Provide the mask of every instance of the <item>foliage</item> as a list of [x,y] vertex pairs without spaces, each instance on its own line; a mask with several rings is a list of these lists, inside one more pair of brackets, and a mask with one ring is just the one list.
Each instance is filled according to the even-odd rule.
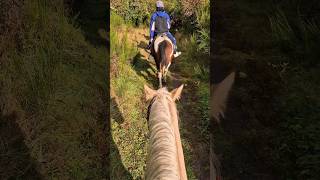
[[210,50],[210,6],[209,1],[206,1],[206,2],[202,4],[197,8],[196,13],[197,21],[197,25],[198,31],[197,29],[198,41],[198,47],[199,51],[202,51],[208,54],[209,54]]
[[[126,22],[129,22],[137,26],[141,24],[143,24],[147,25],[149,22],[151,15],[155,10],[155,1],[150,1],[138,0],[134,1],[126,0],[111,0],[111,8],[119,15],[124,18]],[[172,11],[176,6],[177,2],[176,0],[174,1],[164,1],[165,6],[168,11]]]
[[304,18],[301,14],[297,14],[297,19],[296,17],[293,21],[290,17],[288,20],[287,16],[283,10],[278,9],[276,13],[269,18],[273,36],[276,44],[280,46],[281,49],[291,57],[291,62],[305,65],[309,66],[311,65],[315,65],[320,57],[320,55],[317,49],[320,42],[320,26],[318,22],[314,19],[308,19]]
[[[210,5],[208,0],[203,1],[195,0],[176,0],[174,1],[164,1],[166,11],[171,15],[172,19],[172,30],[179,29],[183,29],[187,33],[195,33],[197,37],[197,41],[198,45],[197,49],[204,52],[208,54],[210,51]],[[111,6],[115,13],[119,15],[125,19],[125,21],[137,26],[141,24],[148,25],[151,15],[155,10],[154,1],[138,1],[116,0],[111,1]]]
[[[317,119],[319,119],[319,96],[315,94],[319,91],[319,81],[314,77],[319,77],[319,70],[316,69],[319,65],[318,60],[320,56],[318,49],[320,42],[320,31],[319,16],[311,11],[317,6],[313,0],[304,4],[296,2],[287,7],[280,5],[275,13],[269,17],[275,44],[279,45],[281,52],[288,56],[288,69],[284,76],[285,82],[287,88],[281,99],[282,104],[281,120],[282,118],[281,128],[279,128],[280,136],[277,143],[278,160],[280,161],[279,165],[284,172],[283,176],[288,177],[296,177],[304,179],[315,179],[319,170],[320,159],[316,152],[319,151],[319,145],[315,139],[320,139],[318,131],[319,123]],[[314,7],[310,7],[313,3]],[[292,6],[296,7],[293,10]]]
[[100,150],[105,149],[107,138],[103,129],[105,125],[107,84],[105,73],[105,58],[108,52],[102,47],[95,47],[85,40],[83,33],[65,13],[65,8],[62,0],[46,1],[26,0],[21,10],[24,14],[22,22],[21,39],[18,45],[6,51],[7,63],[5,67],[1,65],[1,74],[0,78],[6,93],[2,95],[12,98],[5,103],[11,104],[13,100],[16,104],[12,110],[20,113],[16,121],[24,136],[24,141],[30,152],[30,159],[34,159],[39,166],[37,170],[44,178],[63,179],[100,179],[106,176],[105,163],[106,154]]
[[241,0],[237,1],[228,1],[219,3],[217,9],[218,13],[217,20],[220,29],[217,33],[215,60],[224,63],[219,67],[230,66],[240,71],[232,93],[225,121],[222,121],[220,132],[215,132],[215,144],[216,152],[223,153],[221,160],[224,167],[222,171],[226,179],[265,179],[317,179],[320,161],[319,156],[319,144],[316,139],[319,139],[319,92],[319,51],[315,48],[319,46],[319,14],[316,9],[319,9],[319,1],[313,0],[304,2],[299,0],[268,0],[264,1]]
[[[208,65],[209,63],[207,53],[198,49],[199,45],[197,41],[197,36],[196,34],[192,34],[188,39],[181,39],[181,48],[184,53],[181,56],[183,60],[179,65],[180,67],[181,65],[182,72],[187,75],[191,74],[196,78],[202,81],[207,82],[208,82],[209,74],[209,70]],[[190,64],[195,64],[191,67]],[[194,61],[197,60],[196,62]]]
[[320,89],[318,85],[320,81],[316,78],[320,75],[317,70],[312,70],[310,73],[306,74],[303,69],[288,73],[286,84],[289,88],[284,92],[286,93],[280,100],[283,111],[281,115],[282,122],[280,123],[279,134],[277,141],[277,147],[276,151],[278,152],[277,160],[279,161],[279,165],[284,174],[282,175],[285,177],[297,177],[303,179],[315,179],[319,170],[320,158],[318,154],[320,145],[317,140],[320,138],[319,133],[319,129],[320,125],[318,119],[319,119],[320,97],[316,95]]

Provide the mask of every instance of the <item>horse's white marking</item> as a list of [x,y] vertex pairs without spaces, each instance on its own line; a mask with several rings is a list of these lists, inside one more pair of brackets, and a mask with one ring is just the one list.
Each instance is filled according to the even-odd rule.
[[162,74],[161,69],[158,73],[159,85],[161,89],[162,87]]
[[164,74],[164,76],[166,76],[168,71],[169,71],[169,68],[171,64],[171,61],[166,68]]
[[154,42],[154,48],[156,53],[158,53],[159,48],[159,44],[165,40],[169,41],[172,47],[172,51],[171,54],[173,54],[173,45],[170,39],[166,36],[165,36],[159,35],[161,36],[157,36]]
[[167,67],[167,71],[168,70],[171,64],[171,62],[170,62]]
[[170,40],[171,47],[172,45],[172,50],[170,56],[171,58],[173,55],[173,51],[174,47],[172,42]]

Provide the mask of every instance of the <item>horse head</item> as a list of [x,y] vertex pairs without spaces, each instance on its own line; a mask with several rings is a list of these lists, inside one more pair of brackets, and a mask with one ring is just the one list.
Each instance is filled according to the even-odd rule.
[[[210,116],[218,123],[220,123],[220,119],[221,115],[224,119],[224,112],[226,108],[226,104],[228,97],[230,91],[234,82],[235,77],[235,73],[233,71],[232,73],[228,75],[225,79],[216,85],[211,85],[210,89],[211,93],[211,112]],[[210,168],[210,175],[211,179],[218,180],[222,179],[221,174],[220,168],[220,164],[219,160],[216,156],[213,149],[213,137],[211,133],[210,138]]]
[[234,82],[235,76],[235,72],[233,72],[229,74],[223,81],[216,85],[211,85],[210,89],[211,93],[211,117],[215,119],[218,122],[220,122],[220,117],[223,117],[224,119],[224,112],[226,108],[226,102],[228,98],[229,93],[231,90],[232,86]]

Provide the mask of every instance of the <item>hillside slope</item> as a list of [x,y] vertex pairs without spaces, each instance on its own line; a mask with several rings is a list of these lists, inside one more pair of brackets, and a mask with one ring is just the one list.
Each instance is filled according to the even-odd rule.
[[[73,18],[67,10],[73,7],[67,7],[62,0],[45,1],[27,0],[23,2],[17,1],[9,1],[7,15],[1,16],[1,28],[8,26],[13,31],[3,31],[6,33],[17,34],[11,38],[0,39],[2,43],[10,44],[3,52],[1,48],[0,81],[0,125],[1,129],[0,140],[0,179],[104,179],[108,173],[107,158],[108,148],[107,141],[108,129],[106,129],[108,116],[107,111],[108,97],[107,66],[106,59],[109,53],[105,47],[106,38],[100,37],[105,44],[95,45],[85,37],[86,28],[79,28],[80,19]],[[107,14],[107,9],[103,8],[103,13]],[[99,19],[103,21],[105,15]],[[3,9],[1,0],[1,13]]]

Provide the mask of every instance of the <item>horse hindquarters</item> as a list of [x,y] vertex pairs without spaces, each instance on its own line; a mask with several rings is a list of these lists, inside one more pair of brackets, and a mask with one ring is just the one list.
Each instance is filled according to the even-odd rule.
[[166,41],[164,41],[159,44],[160,60],[160,72],[165,83],[166,81],[166,76],[168,69],[170,65],[170,60],[168,56],[167,58],[167,54],[168,48],[170,44],[169,42],[165,40]]

